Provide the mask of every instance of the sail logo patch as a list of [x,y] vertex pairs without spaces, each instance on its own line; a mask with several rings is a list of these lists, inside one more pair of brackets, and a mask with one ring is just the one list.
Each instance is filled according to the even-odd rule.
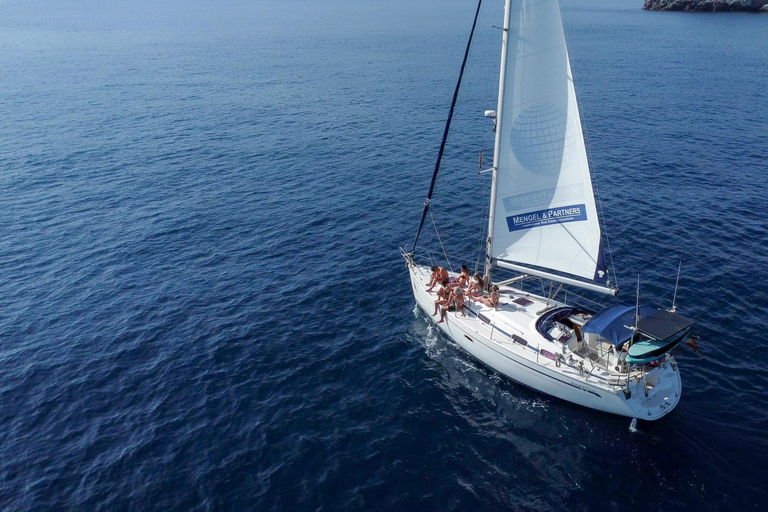
[[542,210],[514,215],[506,217],[508,228],[510,232],[555,224],[559,224],[577,221],[587,220],[586,212],[586,208],[584,204],[580,204]]
[[510,133],[510,144],[518,162],[530,172],[543,176],[556,176],[560,173],[563,163],[566,138],[567,117],[561,108],[553,104],[544,102],[538,102],[529,107],[519,115],[512,125]]

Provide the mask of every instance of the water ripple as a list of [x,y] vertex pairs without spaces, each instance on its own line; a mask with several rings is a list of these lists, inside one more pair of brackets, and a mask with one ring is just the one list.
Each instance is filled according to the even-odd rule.
[[[569,48],[620,281],[627,290],[638,273],[648,301],[670,305],[678,260],[684,262],[677,302],[682,314],[697,320],[703,357],[682,350],[683,400],[671,416],[630,433],[627,420],[590,412],[517,386],[462,353],[415,309],[397,247],[411,241],[436,153],[473,6],[428,2],[225,3],[213,8],[202,2],[55,6],[33,2],[0,4],[0,60],[7,72],[0,84],[0,271],[0,401],[0,503],[7,510],[409,510],[759,509],[766,499],[762,461],[768,458],[764,322],[768,293],[759,278],[768,268],[764,126],[765,40],[758,17],[654,16],[596,1],[566,10]],[[498,42],[498,7],[488,7],[477,34],[432,206],[449,252],[474,263],[480,246],[488,179],[476,176],[479,151],[490,157],[493,139],[481,112],[495,104]],[[734,44],[733,33],[754,44]],[[426,232],[423,248],[437,241]]]

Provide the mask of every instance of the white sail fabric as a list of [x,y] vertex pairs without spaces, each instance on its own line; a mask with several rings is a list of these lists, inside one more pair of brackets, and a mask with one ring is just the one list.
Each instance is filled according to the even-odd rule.
[[607,277],[602,259],[601,237],[585,147],[561,20],[558,0],[511,0],[506,82],[502,114],[500,118],[500,138],[495,216],[492,238],[492,257],[503,261],[538,267],[604,283]]

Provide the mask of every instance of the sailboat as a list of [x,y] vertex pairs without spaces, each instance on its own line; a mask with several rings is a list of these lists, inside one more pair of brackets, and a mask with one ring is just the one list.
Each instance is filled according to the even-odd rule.
[[[484,113],[494,121],[495,136],[487,236],[483,285],[486,291],[494,281],[500,296],[495,306],[463,292],[464,302],[454,301],[437,327],[470,355],[517,383],[572,403],[605,412],[645,420],[657,420],[673,410],[681,398],[682,384],[673,350],[689,338],[693,323],[671,310],[658,309],[638,302],[598,310],[559,295],[564,286],[612,295],[618,292],[609,272],[562,23],[558,0],[506,0],[502,32],[501,60],[497,109]],[[472,36],[471,35],[419,228],[413,245],[402,249],[417,305],[436,323],[440,316],[432,316],[440,285],[433,286],[433,265],[419,264],[415,249],[430,202]],[[533,294],[528,283],[535,281],[549,283],[549,293]],[[513,277],[495,282],[494,271],[513,271]],[[450,272],[448,290],[459,285],[456,273]]]

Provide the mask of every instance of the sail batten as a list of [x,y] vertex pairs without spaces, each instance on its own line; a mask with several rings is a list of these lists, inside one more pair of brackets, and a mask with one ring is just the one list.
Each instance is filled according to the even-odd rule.
[[500,121],[497,130],[497,182],[492,200],[494,221],[489,234],[492,240],[489,256],[495,260],[517,262],[524,267],[536,267],[605,285],[608,277],[603,262],[600,229],[584,140],[561,19],[558,0],[511,0],[509,11],[508,38],[503,68],[507,75],[500,96]]

